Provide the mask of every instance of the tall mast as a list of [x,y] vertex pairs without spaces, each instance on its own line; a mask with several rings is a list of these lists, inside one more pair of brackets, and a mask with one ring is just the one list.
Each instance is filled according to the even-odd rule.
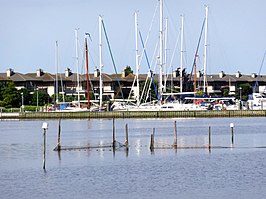
[[59,65],[58,50],[58,41],[56,41],[56,104],[59,102],[58,97],[59,90],[58,85],[58,69]]
[[162,93],[162,88],[163,86],[162,81],[162,77],[163,61],[163,0],[160,0],[160,19],[159,36],[159,41],[160,39],[159,44],[160,44],[159,55],[160,60],[159,65],[159,97],[161,101]]
[[163,92],[166,92],[166,88],[167,76],[167,51],[168,35],[168,18],[166,18],[165,21],[165,42],[164,57],[164,87]]
[[182,14],[181,17],[181,41],[180,54],[181,52],[180,57],[180,92],[183,92],[183,52],[184,54],[183,48],[184,32],[184,18]]
[[99,98],[99,107],[101,110],[102,104],[102,65],[103,67],[102,60],[102,19],[103,21],[102,16],[99,16],[99,74],[100,72],[99,79],[99,92],[100,90],[99,95],[100,95]]
[[205,9],[205,35],[204,50],[204,68],[203,83],[203,91],[205,95],[207,93],[206,86],[206,75],[207,59],[207,39],[208,23],[208,6],[206,6]]
[[80,108],[80,92],[79,77],[79,64],[78,49],[78,29],[79,28],[75,29],[76,45],[76,59],[77,75],[77,86],[78,102],[78,108]]
[[139,84],[139,61],[138,46],[138,15],[136,11],[135,14],[135,42],[136,56],[135,54],[136,58],[136,78],[137,84],[136,95],[137,105],[138,107],[140,103],[140,99]]
[[89,79],[89,74],[88,59],[89,59],[88,54],[88,48],[87,39],[87,35],[86,33],[85,42],[85,46],[86,62],[86,82],[87,90],[88,106],[88,110],[90,107],[90,94]]

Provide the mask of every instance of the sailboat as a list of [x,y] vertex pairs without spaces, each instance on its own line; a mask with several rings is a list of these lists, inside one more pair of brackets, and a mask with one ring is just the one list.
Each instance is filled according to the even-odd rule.
[[[134,13],[135,17],[135,48],[136,56],[135,54],[136,62],[136,74],[132,87],[132,89],[136,80],[136,82],[137,86],[134,92],[135,93],[135,97],[136,103],[134,103],[130,100],[117,102],[117,101],[114,102],[112,108],[113,111],[158,111],[160,107],[157,102],[158,101],[141,103],[140,93],[139,82],[139,77],[138,73],[139,71],[140,63],[139,56],[140,58],[138,47],[138,34],[141,37],[140,31],[138,29],[138,17],[137,12]],[[163,48],[162,44],[164,43],[160,42],[160,75],[159,74],[160,81],[159,92],[161,96],[163,89],[162,82],[162,78],[163,54],[162,52]],[[162,12],[163,0],[160,0],[160,41],[163,39],[163,22],[162,24],[163,17]],[[146,53],[145,47],[143,43],[143,52]],[[151,82],[152,80],[152,72],[150,69],[151,77]]]
[[77,93],[77,101],[68,102],[68,103],[61,104],[60,109],[57,111],[62,112],[81,112],[88,111],[90,110],[86,108],[88,107],[81,107],[80,98],[80,89],[79,72],[79,64],[78,47],[78,29],[75,29],[75,33],[76,45],[76,52],[75,50],[76,56],[75,56],[77,71],[77,85],[76,89]]

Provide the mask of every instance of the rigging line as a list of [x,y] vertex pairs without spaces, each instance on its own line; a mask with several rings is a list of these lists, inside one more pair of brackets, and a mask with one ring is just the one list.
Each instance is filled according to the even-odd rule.
[[[97,54],[95,52],[93,49],[94,48],[90,48],[89,52],[87,53],[89,53],[89,57],[94,66],[96,65],[91,52],[92,51],[95,53],[93,54]],[[89,38],[88,43],[89,46],[93,46],[94,42],[93,44],[93,41],[91,37],[91,34],[89,33],[88,32],[89,36],[88,34]]]
[[159,99],[156,86],[154,81],[154,77],[152,73],[152,72],[148,58],[145,47],[144,45],[142,36],[140,31],[139,30],[139,34],[143,48],[145,57],[150,71],[151,77],[155,91],[157,99]]
[[130,92],[128,96],[128,100],[129,100],[131,95],[133,91],[134,86],[136,81],[136,77],[135,75],[132,85]]
[[122,89],[120,82],[118,78],[118,75],[114,59],[111,49],[109,41],[106,30],[103,20],[102,19],[102,24],[105,35],[106,40],[110,54],[114,69],[116,73],[116,77],[119,87],[121,90],[121,92],[120,90],[123,100],[124,98],[124,97]]
[[[146,88],[148,79],[148,75],[145,81],[145,84],[143,89],[142,92],[140,99],[143,100],[143,96],[146,94],[144,93],[148,88],[148,92],[151,87],[152,79],[150,82],[147,89]],[[155,58],[156,56],[156,55],[158,47],[159,40],[158,39],[154,50],[154,52],[152,58],[151,64],[152,63],[153,63],[155,59],[155,61],[156,62]],[[147,97],[146,98],[145,103],[147,102]],[[149,96],[149,95],[147,92],[146,95]],[[155,70],[156,69],[152,70],[155,71]],[[156,67],[156,63],[155,64]],[[150,72],[149,70],[148,72]],[[155,90],[157,90],[156,88]]]
[[176,50],[179,43],[180,33],[181,33],[180,30],[175,44],[173,52],[169,66],[169,68],[167,72],[167,78],[168,80],[169,71],[173,66],[173,60],[175,56]]
[[204,19],[201,30],[199,39],[197,45],[196,51],[194,57],[192,68],[190,75],[190,79],[191,81],[194,66],[196,63],[197,58],[200,44],[204,28],[206,19],[205,17]]
[[168,16],[168,18],[170,18],[171,27],[174,27],[174,28],[177,33],[176,27],[175,29],[176,26],[174,24],[174,20],[175,22],[174,18],[171,13],[169,9],[166,1],[164,1],[164,6],[166,9]]
[[261,64],[258,75],[257,76],[255,86],[253,88],[253,92],[256,92],[256,88],[258,85],[258,77],[260,76],[261,72],[264,62],[266,55],[266,50],[265,50]]
[[[148,42],[152,29],[154,21],[155,21],[156,14],[159,6],[159,1],[158,1],[155,9],[151,23],[149,29],[145,42],[144,41],[144,46],[147,46],[147,42]],[[145,52],[145,48],[143,48],[140,59],[140,64],[141,62],[143,57],[145,53],[144,50]]]
[[[148,74],[146,77],[145,83],[143,89],[142,94],[140,99],[142,100],[143,97],[146,90],[146,88],[148,80]],[[146,100],[143,101],[146,103]],[[148,94],[147,95],[148,97]]]

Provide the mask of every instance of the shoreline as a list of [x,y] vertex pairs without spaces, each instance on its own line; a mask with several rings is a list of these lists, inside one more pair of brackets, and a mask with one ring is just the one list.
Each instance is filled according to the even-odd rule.
[[266,110],[231,110],[217,111],[213,111],[207,110],[209,111],[154,111],[156,112],[150,111],[142,112],[138,111],[134,112],[135,111],[111,112],[53,112],[28,112],[6,113],[0,113],[0,120],[5,119],[22,119],[20,120],[27,119],[56,119],[60,118],[65,119],[82,119],[113,118],[202,118],[225,117],[266,117]]

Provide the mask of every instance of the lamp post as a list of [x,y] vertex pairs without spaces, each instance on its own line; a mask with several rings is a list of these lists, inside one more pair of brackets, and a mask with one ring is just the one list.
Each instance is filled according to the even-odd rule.
[[24,108],[24,100],[23,91],[21,94],[22,99],[21,97],[22,101],[21,110],[22,112]]
[[240,92],[240,100],[241,102],[242,95],[241,97],[242,93],[242,87],[239,88]]
[[240,110],[242,110],[242,87],[239,88],[240,96]]
[[38,91],[39,89],[38,88],[36,89],[37,93],[37,101],[36,106],[37,104],[37,109],[36,109],[38,113],[38,103],[39,105],[38,100]]

